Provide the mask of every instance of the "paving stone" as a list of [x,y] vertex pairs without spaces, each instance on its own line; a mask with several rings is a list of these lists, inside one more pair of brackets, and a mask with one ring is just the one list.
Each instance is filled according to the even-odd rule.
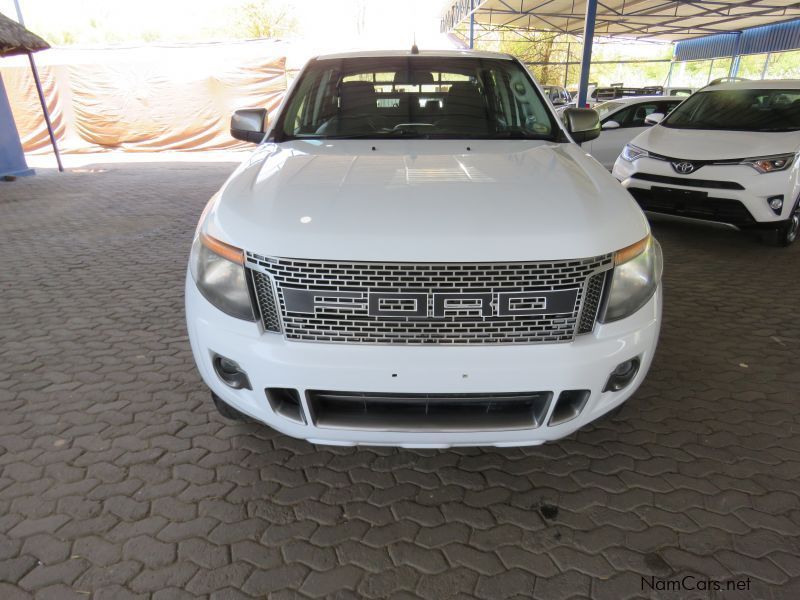
[[30,555],[25,555],[10,559],[0,561],[0,582],[16,583],[24,576],[32,570],[38,563],[37,559]]
[[387,549],[383,548],[373,548],[357,541],[347,540],[337,546],[337,553],[339,560],[342,564],[354,564],[366,571],[373,573],[379,573],[395,565],[394,564]]
[[488,575],[497,575],[503,573],[506,569],[494,553],[481,551],[463,544],[451,544],[442,548],[442,550],[448,561],[453,565],[467,567],[481,574]]
[[91,566],[79,577],[74,584],[75,589],[82,591],[96,590],[105,588],[111,586],[120,586],[124,585],[128,582],[138,573],[143,569],[142,565],[136,561],[122,561],[106,566]]
[[99,536],[89,536],[75,541],[72,548],[73,555],[84,558],[95,565],[102,566],[106,566],[111,565],[120,561],[122,552],[122,548],[118,545],[107,541]]
[[[490,576],[483,575],[479,577],[476,585],[475,594],[478,598],[487,599],[498,599],[524,597],[530,597],[537,580],[531,573],[516,569],[513,569],[498,575]],[[555,596],[548,596],[552,598]]]
[[171,563],[167,566],[159,568],[145,568],[132,579],[128,585],[134,592],[141,593],[152,593],[170,587],[177,587],[185,589],[187,582],[200,570],[194,563],[186,561]]
[[439,574],[423,574],[418,581],[416,592],[420,597],[431,600],[440,600],[462,596],[471,598],[471,593],[478,579],[478,574],[466,568],[455,568]]
[[316,546],[311,543],[300,540],[285,544],[282,548],[283,555],[287,563],[299,562],[316,571],[327,571],[334,568],[337,564],[336,552],[330,547],[320,547]]
[[189,560],[206,569],[214,569],[223,566],[229,562],[229,552],[227,547],[210,543],[203,539],[199,538],[193,538],[179,542],[178,549],[178,557],[182,560]]
[[29,600],[33,598],[31,594],[7,582],[0,582],[0,596],[6,600]]
[[214,569],[200,569],[185,586],[187,590],[197,595],[205,595],[227,586],[236,587],[241,587],[246,578],[253,571],[251,566],[243,564],[230,564]]
[[310,573],[300,588],[301,592],[314,598],[331,597],[338,592],[348,589],[354,589],[362,576],[363,572],[356,567],[348,565],[339,567],[322,572],[314,571]]
[[410,592],[414,590],[420,577],[419,573],[410,567],[403,566],[385,570],[379,573],[365,573],[356,591],[366,598],[384,598],[394,593],[405,591]]
[[71,584],[89,567],[89,563],[83,559],[78,558],[65,561],[51,566],[41,565],[36,566],[21,579],[19,581],[20,587],[29,590],[33,590],[59,583]]
[[64,561],[69,556],[70,548],[69,543],[60,540],[49,534],[38,534],[26,538],[22,546],[21,553],[31,555],[35,557],[42,563],[46,565],[50,565]]
[[[796,349],[800,324],[791,319],[800,290],[798,249],[777,252],[736,232],[654,221],[652,225],[665,251],[665,306],[660,344],[647,380],[618,416],[594,424],[561,441],[530,448],[425,450],[317,447],[254,424],[229,423],[216,414],[194,366],[183,317],[183,290],[187,249],[202,207],[234,167],[233,163],[166,161],[149,163],[108,163],[60,174],[41,168],[35,177],[0,183],[0,340],[0,359],[16,368],[0,372],[0,598],[109,598],[252,597],[413,598],[586,597],[623,599],[641,597],[640,576],[692,573],[723,578],[751,576],[755,598],[800,597],[800,446],[793,431],[800,369]],[[542,503],[559,508],[554,520],[541,517]],[[59,259],[57,270],[43,254]]]
[[138,536],[127,541],[123,547],[123,558],[136,560],[151,568],[168,565],[175,559],[176,555],[175,544],[162,542],[148,536]]
[[242,586],[242,590],[251,595],[264,597],[272,594],[272,592],[283,590],[291,590],[296,591],[300,586],[304,580],[308,572],[307,568],[298,564],[284,565],[268,570],[254,570]]

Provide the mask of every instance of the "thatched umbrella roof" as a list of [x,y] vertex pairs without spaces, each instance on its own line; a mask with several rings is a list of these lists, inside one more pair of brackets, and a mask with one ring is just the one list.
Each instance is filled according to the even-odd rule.
[[50,48],[49,44],[39,36],[31,32],[15,21],[0,13],[0,56],[8,56],[33,52]]

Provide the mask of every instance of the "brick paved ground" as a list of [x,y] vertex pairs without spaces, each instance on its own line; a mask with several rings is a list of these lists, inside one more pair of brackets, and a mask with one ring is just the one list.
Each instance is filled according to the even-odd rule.
[[[800,429],[798,425],[800,249],[770,249],[734,232],[664,224],[655,227],[666,254],[666,308],[662,341],[649,379],[617,418],[597,424],[560,443],[532,449],[424,451],[316,447],[257,426],[230,423],[217,416],[194,369],[183,323],[182,281],[191,233],[203,203],[232,169],[232,164],[117,164],[60,175],[51,172],[0,186],[0,598],[184,598],[306,597],[373,598],[630,598],[800,598]],[[641,575],[670,578],[684,573],[713,578],[751,578],[751,591],[735,594],[641,593]]]

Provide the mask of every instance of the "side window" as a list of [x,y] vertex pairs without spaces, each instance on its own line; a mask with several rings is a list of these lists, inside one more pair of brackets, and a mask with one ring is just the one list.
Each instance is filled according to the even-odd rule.
[[624,127],[646,127],[645,119],[648,115],[658,111],[658,104],[654,103],[643,103],[632,106],[628,114],[625,122],[620,124]]
[[620,124],[621,127],[626,127],[625,123],[634,108],[633,106],[624,108],[614,113],[603,119],[601,125],[609,121],[614,121]]
[[663,103],[659,106],[658,111],[665,115],[669,114],[674,108],[680,104],[680,101],[675,101],[671,102],[667,102]]

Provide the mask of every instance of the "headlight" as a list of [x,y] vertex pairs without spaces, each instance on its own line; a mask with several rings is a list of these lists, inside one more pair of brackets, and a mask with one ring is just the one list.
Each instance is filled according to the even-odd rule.
[[749,165],[760,173],[768,173],[778,171],[782,171],[788,168],[793,162],[795,154],[787,154],[747,159],[743,160],[741,164]]
[[606,323],[627,317],[639,310],[653,295],[660,281],[663,267],[663,259],[660,245],[651,235],[642,240],[615,253],[615,266],[604,312],[600,321]]
[[190,259],[190,270],[197,287],[205,298],[217,308],[233,317],[250,321],[255,320],[244,270],[244,254],[242,250],[229,245],[202,232],[198,232],[193,243]]
[[623,159],[629,162],[632,162],[640,158],[649,156],[649,152],[632,144],[627,144],[623,149],[621,156]]

